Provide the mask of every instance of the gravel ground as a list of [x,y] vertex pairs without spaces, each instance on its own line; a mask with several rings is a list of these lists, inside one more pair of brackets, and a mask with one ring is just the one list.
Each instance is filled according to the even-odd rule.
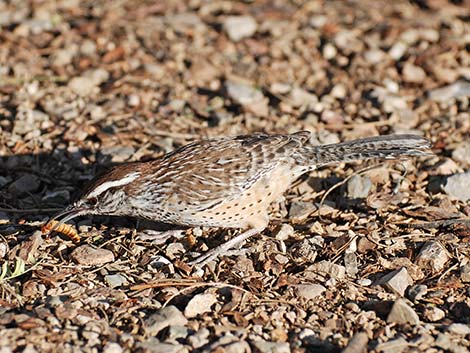
[[[469,0],[365,1],[152,1],[8,0],[0,2],[0,352],[215,352],[220,353],[355,352],[468,352],[470,348],[470,110],[470,4]],[[197,229],[181,232],[180,237],[162,244],[145,229],[158,226],[127,219],[106,217],[80,218],[76,225],[82,240],[78,245],[62,235],[42,236],[40,227],[56,212],[69,204],[95,174],[114,164],[152,159],[188,142],[201,138],[257,132],[293,132],[301,129],[312,131],[315,143],[328,143],[381,134],[414,133],[430,138],[436,156],[411,160],[342,165],[321,169],[300,180],[273,209],[270,228],[233,253],[195,271],[186,264],[197,253],[201,253],[231,237],[236,231]]]

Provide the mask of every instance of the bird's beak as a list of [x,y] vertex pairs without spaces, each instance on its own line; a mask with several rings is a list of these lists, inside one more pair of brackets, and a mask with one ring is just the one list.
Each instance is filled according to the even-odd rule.
[[53,221],[59,221],[53,228],[51,231],[56,228],[61,224],[65,223],[70,220],[79,216],[82,215],[86,214],[90,212],[90,208],[83,206],[77,206],[76,204],[72,204],[58,214],[55,215],[49,222],[49,223]]

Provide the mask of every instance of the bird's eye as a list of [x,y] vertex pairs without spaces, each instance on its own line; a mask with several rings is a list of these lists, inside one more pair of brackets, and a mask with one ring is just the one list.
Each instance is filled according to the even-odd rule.
[[88,204],[92,206],[95,206],[97,204],[98,200],[96,197],[95,197],[88,199]]

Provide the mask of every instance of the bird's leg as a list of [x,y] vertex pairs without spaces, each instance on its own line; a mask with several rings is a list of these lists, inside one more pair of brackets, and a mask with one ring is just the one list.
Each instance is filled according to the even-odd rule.
[[261,232],[261,230],[256,228],[252,228],[240,234],[235,237],[202,255],[197,258],[189,263],[191,265],[196,265],[203,266],[214,259],[225,253],[229,250],[252,236],[257,234]]

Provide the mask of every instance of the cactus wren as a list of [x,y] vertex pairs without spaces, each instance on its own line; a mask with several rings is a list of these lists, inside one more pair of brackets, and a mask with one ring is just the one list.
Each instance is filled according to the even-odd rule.
[[81,215],[116,215],[129,216],[177,225],[234,228],[246,229],[241,234],[197,259],[193,263],[206,263],[239,243],[264,230],[269,221],[268,209],[270,204],[281,196],[297,178],[303,174],[325,165],[374,158],[396,158],[400,156],[427,156],[430,143],[422,137],[411,135],[394,135],[366,138],[343,143],[315,146],[310,143],[310,132],[302,131],[293,134],[277,135],[260,134],[213,139],[189,144],[153,161],[127,164],[115,167],[93,181],[78,200],[59,215],[64,222]]

